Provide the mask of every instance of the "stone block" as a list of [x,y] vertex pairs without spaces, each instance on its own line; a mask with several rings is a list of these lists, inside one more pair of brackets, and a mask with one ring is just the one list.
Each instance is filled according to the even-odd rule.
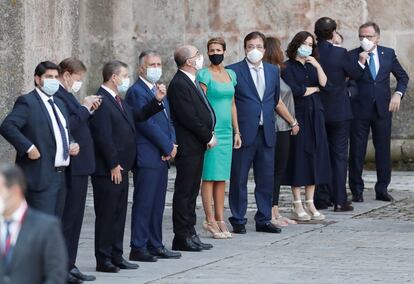
[[412,31],[414,24],[414,19],[413,15],[414,7],[414,1],[408,0],[389,1],[387,0],[365,0],[367,8],[367,20],[374,21],[379,25],[382,30]]

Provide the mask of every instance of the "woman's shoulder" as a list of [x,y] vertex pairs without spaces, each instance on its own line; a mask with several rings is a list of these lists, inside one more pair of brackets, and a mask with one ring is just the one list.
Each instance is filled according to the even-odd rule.
[[210,77],[210,73],[207,67],[202,69],[201,69],[198,71],[196,76],[198,81],[202,82],[202,83],[206,84],[210,81],[211,75]]
[[237,83],[237,76],[235,72],[231,69],[226,68],[225,70],[226,70],[230,77],[234,85]]

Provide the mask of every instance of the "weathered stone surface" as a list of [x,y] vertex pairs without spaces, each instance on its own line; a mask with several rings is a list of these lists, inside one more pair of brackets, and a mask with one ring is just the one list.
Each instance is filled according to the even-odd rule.
[[408,31],[412,31],[414,24],[414,18],[412,12],[414,9],[414,2],[409,0],[399,0],[395,1],[381,0],[365,0],[367,8],[367,12],[368,20],[376,21],[382,29],[387,30]]

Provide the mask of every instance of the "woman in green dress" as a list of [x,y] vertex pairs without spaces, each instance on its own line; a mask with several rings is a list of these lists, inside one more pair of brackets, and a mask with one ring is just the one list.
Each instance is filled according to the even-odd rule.
[[217,140],[217,145],[207,150],[205,155],[203,169],[201,190],[203,205],[206,217],[203,226],[204,230],[210,232],[213,238],[222,239],[231,238],[232,236],[228,229],[224,220],[225,181],[230,179],[230,175],[232,152],[233,147],[237,149],[241,147],[241,139],[237,119],[237,112],[234,99],[236,80],[236,74],[231,70],[225,69],[222,63],[226,48],[226,42],[221,38],[213,38],[208,41],[207,46],[209,58],[211,63],[209,67],[203,69],[198,72],[197,78],[206,95],[208,100],[215,112],[216,116],[216,122],[214,133]]

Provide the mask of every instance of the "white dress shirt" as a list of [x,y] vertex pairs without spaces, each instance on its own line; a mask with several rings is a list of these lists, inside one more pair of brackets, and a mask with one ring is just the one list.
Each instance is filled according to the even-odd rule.
[[21,204],[15,211],[11,216],[11,218],[7,220],[1,219],[0,222],[0,232],[1,232],[0,236],[1,252],[3,253],[5,250],[6,240],[7,230],[6,221],[11,221],[11,224],[9,226],[10,233],[12,238],[11,239],[11,247],[13,247],[16,243],[18,236],[19,235],[22,223],[22,219],[28,208],[26,201],[23,201]]
[[[70,160],[70,154],[66,160],[65,160],[63,156],[63,142],[61,138],[61,133],[51,105],[48,101],[49,99],[53,100],[53,96],[48,96],[41,91],[40,89],[36,88],[36,90],[45,106],[48,112],[50,118],[52,122],[53,131],[56,144],[55,167],[69,166]],[[67,123],[65,118],[61,112],[58,106],[59,105],[55,105],[56,110],[65,132],[67,140],[67,145],[70,145],[68,129],[67,128]],[[29,148],[29,152],[31,150],[33,146]]]
[[101,85],[101,88],[105,89],[107,92],[111,94],[111,97],[112,95],[115,100],[117,95],[112,89],[111,89],[104,85]]
[[[256,88],[257,90],[257,72],[258,71],[254,70],[258,68],[259,70],[258,72],[265,87],[265,77],[263,64],[262,60],[260,63],[257,67],[252,64],[246,59],[250,72]],[[259,125],[263,125],[263,110],[261,110]],[[263,100],[263,97],[261,97],[260,98],[261,94],[259,94],[260,99]]]

